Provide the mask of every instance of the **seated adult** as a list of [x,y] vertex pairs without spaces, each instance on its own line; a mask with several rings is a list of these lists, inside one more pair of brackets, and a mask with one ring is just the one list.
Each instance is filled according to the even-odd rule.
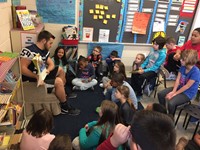
[[27,47],[23,48],[20,54],[21,59],[20,57],[22,76],[22,81],[36,82],[39,78],[38,74],[37,76],[37,71],[32,61],[32,60],[36,54],[39,54],[42,58],[42,59],[46,66],[47,70],[47,74],[48,74],[43,82],[47,82],[51,81],[51,84],[54,84],[55,88],[55,94],[59,100],[60,101],[61,111],[62,114],[76,115],[80,114],[80,110],[76,109],[72,107],[68,104],[64,86],[66,81],[65,78],[65,74],[62,68],[60,67],[55,67],[53,62],[51,58],[49,57],[50,53],[49,51],[52,45],[55,38],[50,32],[44,30],[40,32],[38,36],[37,43]]
[[119,145],[121,145],[126,142],[130,139],[130,149],[133,150],[171,150],[175,149],[176,139],[176,133],[175,129],[174,124],[171,118],[164,114],[158,112],[152,111],[142,110],[144,111],[137,111],[133,117],[133,121],[131,125],[127,127],[121,124],[119,124],[116,126],[114,131],[112,135],[106,140],[97,147],[97,150],[116,150]]

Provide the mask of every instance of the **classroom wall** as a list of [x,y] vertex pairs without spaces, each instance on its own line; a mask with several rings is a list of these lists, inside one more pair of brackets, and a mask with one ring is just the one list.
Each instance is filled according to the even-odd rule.
[[1,18],[0,25],[0,51],[11,51],[11,47],[10,36],[9,32],[11,28],[12,29],[13,25],[12,27],[12,23],[11,6],[11,0],[7,0],[7,2],[1,3],[0,4],[0,20]]

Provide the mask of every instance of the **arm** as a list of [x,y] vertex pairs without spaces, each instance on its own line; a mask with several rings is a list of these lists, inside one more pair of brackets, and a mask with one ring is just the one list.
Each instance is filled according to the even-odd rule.
[[21,68],[22,74],[29,77],[33,78],[38,79],[38,75],[34,73],[30,70],[29,71],[28,66],[29,66],[31,62],[32,61],[26,58],[20,58]]
[[48,57],[47,62],[48,67],[47,68],[48,73],[54,69],[54,63],[50,57]]

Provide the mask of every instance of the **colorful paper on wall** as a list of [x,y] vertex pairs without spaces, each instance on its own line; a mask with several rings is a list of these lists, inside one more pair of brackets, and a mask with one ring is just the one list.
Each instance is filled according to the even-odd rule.
[[144,13],[142,13],[136,12],[134,15],[133,23],[132,28],[132,33],[142,34],[146,34],[146,31],[148,23],[150,18],[150,14]]
[[87,27],[83,27],[83,41],[92,41],[93,39],[93,32],[94,28]]
[[180,34],[184,34],[184,32],[188,24],[188,22],[181,20],[180,20],[177,27],[175,32],[178,33],[179,31]]
[[184,1],[181,7],[180,13],[180,17],[187,17],[192,18],[194,14],[197,4],[198,0],[184,0]]

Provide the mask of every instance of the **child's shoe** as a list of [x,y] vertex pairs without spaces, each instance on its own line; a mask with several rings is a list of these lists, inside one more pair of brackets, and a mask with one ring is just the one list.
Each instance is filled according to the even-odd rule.
[[72,89],[73,91],[76,90],[81,90],[79,86],[74,86]]
[[100,83],[99,85],[102,89],[103,87],[103,83]]
[[165,79],[168,80],[176,80],[176,75],[172,72],[170,72],[169,77]]

